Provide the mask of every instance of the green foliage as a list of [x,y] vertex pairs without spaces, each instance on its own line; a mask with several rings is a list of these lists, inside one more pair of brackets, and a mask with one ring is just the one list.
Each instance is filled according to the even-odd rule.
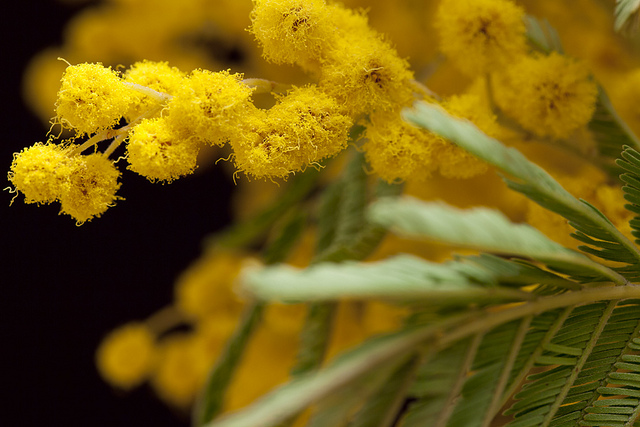
[[405,112],[406,119],[415,124],[440,134],[463,148],[509,175],[505,180],[509,187],[523,194],[543,207],[565,217],[576,230],[573,237],[590,245],[580,247],[584,251],[609,261],[621,263],[626,265],[615,270],[631,277],[640,277],[640,252],[603,214],[590,204],[571,195],[543,169],[528,160],[514,148],[506,147],[496,140],[486,135],[469,122],[451,117],[440,108],[420,101],[413,110]]
[[[318,208],[316,257],[310,267],[301,269],[275,264],[244,271],[241,289],[262,304],[272,301],[309,303],[309,313],[301,338],[301,346],[291,381],[242,411],[209,421],[207,427],[286,426],[306,409],[311,409],[307,426],[316,427],[434,427],[632,426],[640,412],[640,285],[640,250],[595,207],[569,193],[552,177],[517,151],[485,135],[469,122],[453,118],[435,106],[417,102],[415,109],[403,112],[406,119],[453,142],[500,170],[509,186],[545,208],[563,216],[575,230],[572,236],[582,243],[578,251],[567,249],[528,225],[513,223],[498,211],[482,208],[464,210],[398,195],[402,186],[379,184],[373,195],[362,155],[355,152],[342,177],[325,190]],[[344,299],[391,301],[412,310],[401,329],[370,339],[326,364],[324,357],[337,301]],[[629,146],[634,136],[626,131],[603,95],[592,125],[604,159],[614,159],[617,147],[625,146],[620,159],[610,162],[610,171],[621,170],[627,209],[637,215],[630,223],[638,244],[640,237],[640,153]],[[481,251],[476,255],[459,256],[438,264],[405,253],[374,262],[363,262],[388,231],[406,239],[427,240]],[[530,33],[542,42],[551,36],[535,20]],[[293,214],[290,226],[283,228],[283,237],[299,230]]]
[[638,15],[640,7],[640,1],[636,0],[616,0],[615,19],[614,27],[616,31],[620,31],[626,28],[630,28],[636,29],[637,25]]
[[629,222],[632,229],[632,234],[636,237],[635,242],[640,244],[640,153],[631,147],[625,146],[620,159],[617,160],[617,164],[626,172],[619,176],[624,183],[622,188],[625,195],[625,199],[630,202],[624,207],[635,214],[634,218]]
[[[243,291],[263,301],[310,302],[312,309],[303,337],[301,355],[312,361],[296,372],[294,379],[247,409],[210,422],[208,427],[273,426],[288,422],[306,408],[314,408],[308,426],[490,427],[500,421],[510,427],[547,426],[631,426],[640,410],[640,286],[633,284],[638,274],[638,249],[595,208],[571,195],[546,173],[519,153],[484,135],[470,123],[452,118],[435,108],[422,104],[405,116],[412,122],[439,133],[508,174],[508,185],[546,208],[565,216],[576,230],[575,237],[585,243],[580,254],[555,243],[530,226],[512,223],[499,212],[483,208],[461,210],[438,203],[426,203],[407,197],[370,197],[357,156],[345,173],[349,181],[329,188],[322,203],[318,253],[313,266],[301,270],[277,264],[244,272]],[[323,367],[323,348],[314,350],[313,337],[321,336],[321,343],[331,333],[330,320],[334,302],[344,298],[393,300],[412,309],[412,314],[397,332],[372,338]],[[410,255],[400,255],[364,264],[350,247],[367,228],[386,229],[408,239],[427,240],[484,251],[438,264]],[[627,172],[622,176],[630,211],[640,212],[640,153],[627,147],[616,164]],[[596,262],[586,254],[624,265],[612,267]],[[640,220],[634,218],[632,225],[638,238]],[[343,232],[352,238],[339,239]]]

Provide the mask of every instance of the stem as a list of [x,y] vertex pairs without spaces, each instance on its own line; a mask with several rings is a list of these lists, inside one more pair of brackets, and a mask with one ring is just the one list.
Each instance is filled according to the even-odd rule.
[[134,119],[126,125],[116,129],[107,129],[94,135],[78,147],[72,150],[69,154],[69,157],[80,154],[87,149],[104,140],[115,138],[113,142],[104,153],[105,157],[108,157],[120,144],[122,140],[131,129],[144,119],[155,116],[157,114],[165,107],[162,106],[158,106],[148,110]]
[[598,324],[594,333],[584,349],[577,363],[571,371],[571,373],[561,391],[557,396],[545,418],[541,424],[543,426],[548,426],[551,422],[556,413],[565,399],[571,388],[574,384],[584,365],[591,354],[611,316],[616,306],[619,301],[614,300],[609,303]]
[[157,101],[161,103],[168,101],[174,97],[169,94],[162,92],[156,91],[148,87],[139,84],[128,82],[123,82],[124,84],[137,91],[152,98]]
[[123,134],[118,135],[111,143],[107,149],[103,152],[104,157],[108,158],[123,141],[126,136],[123,132]]
[[493,419],[500,409],[502,405],[501,400],[502,395],[507,385],[514,364],[529,328],[534,315],[529,315],[521,321],[511,347],[510,351],[502,368],[502,372],[494,391],[492,400],[489,408],[485,414],[485,418],[482,425],[488,427],[491,423]]
[[455,382],[448,395],[442,411],[438,416],[433,427],[445,427],[457,404],[461,397],[462,390],[470,372],[472,364],[476,356],[479,347],[485,335],[484,333],[477,333],[474,337],[468,349],[463,363],[460,367],[458,375]]
[[520,385],[521,382],[526,376],[534,365],[537,358],[541,355],[544,350],[544,346],[547,345],[560,329],[575,307],[576,306],[569,306],[563,311],[553,323],[550,328],[532,354],[530,355],[525,364],[513,381],[510,387],[504,392],[500,406],[504,406],[510,398],[516,391]]
[[156,335],[160,335],[186,321],[186,319],[181,311],[180,311],[174,306],[167,306],[147,318],[145,322],[146,326]]
[[585,289],[554,296],[541,298],[536,301],[528,302],[518,306],[498,312],[487,312],[482,316],[467,321],[457,329],[453,328],[449,334],[445,333],[437,344],[439,349],[443,348],[471,335],[488,330],[505,323],[530,315],[534,315],[555,309],[576,305],[583,305],[600,301],[632,299],[640,298],[640,286],[636,285],[621,286]]
[[273,81],[265,79],[255,78],[249,78],[242,81],[243,83],[251,88],[255,89],[254,93],[286,93],[289,88],[290,90],[291,85],[280,83]]

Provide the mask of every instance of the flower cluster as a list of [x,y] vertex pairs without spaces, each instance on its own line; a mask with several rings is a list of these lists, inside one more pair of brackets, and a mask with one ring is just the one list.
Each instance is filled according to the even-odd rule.
[[[591,39],[578,59],[528,43],[525,10],[551,13],[569,6],[548,2],[500,0],[378,1],[369,12],[324,0],[253,0],[253,11],[232,0],[216,2],[157,0],[164,27],[158,41],[144,40],[150,58],[170,58],[172,63],[135,59],[120,72],[96,62],[67,66],[58,89],[54,122],[63,128],[66,141],[38,143],[15,154],[8,179],[27,203],[61,203],[61,211],[82,223],[100,215],[117,201],[120,175],[112,156],[152,182],[170,183],[193,172],[203,161],[202,151],[208,147],[248,179],[240,181],[237,220],[251,218],[278,190],[271,184],[312,168],[329,166],[318,187],[324,186],[331,172],[344,170],[340,159],[330,162],[351,145],[363,153],[368,173],[388,183],[406,182],[405,192],[423,199],[442,199],[459,206],[487,205],[501,210],[513,220],[530,223],[556,240],[570,232],[568,222],[509,190],[484,163],[446,139],[406,123],[399,113],[418,99],[436,103],[455,116],[469,120],[490,137],[502,139],[542,165],[569,190],[605,212],[619,229],[630,236],[628,211],[621,209],[623,194],[605,175],[574,153],[593,161],[593,142],[586,126],[593,116],[598,90],[591,72],[617,82],[624,117],[631,117],[640,129],[640,114],[635,101],[640,74],[630,72],[619,80],[606,59],[625,64],[625,52],[605,52]],[[98,369],[107,383],[125,391],[148,381],[161,398],[175,407],[189,407],[248,304],[231,289],[248,254],[214,249],[203,256],[177,280],[173,304],[144,321],[124,325],[106,336],[96,355]],[[227,393],[226,409],[240,408],[288,377],[306,307],[280,304],[269,306]],[[275,78],[249,48],[242,50],[247,63],[221,65],[188,57],[174,60],[171,40],[186,40],[189,28],[205,28],[198,15],[213,16],[210,3],[234,18],[215,18],[215,28],[254,38],[266,63],[296,67],[279,67]],[[329,356],[373,334],[393,328],[404,313],[397,308],[375,302],[339,304]],[[111,33],[107,24],[128,29],[131,40],[138,40],[133,17],[151,4],[149,0],[119,3],[110,19],[84,17],[71,29],[78,53],[96,34]],[[439,260],[450,257],[452,250],[387,236],[370,260],[401,252]],[[287,262],[307,266],[317,237],[311,230]],[[374,12],[391,17],[383,21],[400,36],[403,51],[370,24]],[[131,45],[114,38],[100,47],[113,66],[116,49],[133,57]],[[418,28],[435,32],[424,39],[417,37]],[[575,40],[571,52],[580,52],[583,40]],[[316,206],[299,208],[313,210],[310,221],[315,227]],[[432,16],[432,25],[424,25],[425,16]],[[241,31],[238,16],[246,18]],[[259,78],[246,78],[258,70]],[[599,17],[600,9],[587,11]]]
[[[238,298],[232,290],[232,286],[249,254],[215,250],[204,255],[180,276],[176,282],[174,303],[142,322],[129,322],[115,329],[105,336],[96,353],[96,363],[101,376],[111,385],[122,390],[130,390],[147,381],[164,401],[177,408],[188,408],[206,381],[208,373],[240,318],[246,303]],[[266,308],[261,326],[250,344],[259,351],[249,350],[237,373],[228,395],[226,409],[233,410],[246,405],[288,377],[288,370],[295,357],[298,337],[307,309],[303,304],[274,304]],[[352,303],[342,303],[337,314],[341,325],[328,351],[334,354],[372,334],[391,330],[397,326],[405,313],[403,309],[372,301],[364,306]]]

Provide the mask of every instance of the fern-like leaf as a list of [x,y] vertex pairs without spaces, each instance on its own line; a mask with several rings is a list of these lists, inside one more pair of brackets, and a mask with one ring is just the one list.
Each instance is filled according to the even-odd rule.
[[632,229],[632,234],[636,237],[635,242],[640,245],[640,153],[631,147],[625,146],[620,159],[617,160],[617,164],[626,172],[619,176],[624,184],[622,188],[624,193],[624,197],[630,203],[625,205],[626,209],[635,214],[633,219],[629,222]]
[[[522,154],[513,148],[506,147],[496,140],[489,137],[467,120],[453,118],[441,108],[424,102],[416,102],[414,110],[405,110],[404,117],[414,124],[432,131],[450,140],[490,164],[510,175],[514,179],[506,179],[508,185],[513,189],[522,193],[543,207],[559,214],[568,219],[570,224],[580,233],[592,238],[591,243],[596,247],[595,255],[600,256],[609,261],[628,264],[619,272],[632,277],[640,277],[640,250],[618,230],[612,224],[602,213],[588,203],[577,199],[569,193],[545,171],[525,158]],[[600,242],[606,243],[605,248]]]

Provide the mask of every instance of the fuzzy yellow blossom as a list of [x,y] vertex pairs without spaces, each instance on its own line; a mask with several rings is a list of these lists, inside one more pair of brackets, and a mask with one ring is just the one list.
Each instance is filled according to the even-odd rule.
[[116,192],[120,186],[118,179],[121,174],[111,160],[99,153],[94,153],[89,155],[74,157],[74,163],[60,196],[61,212],[72,216],[80,224],[104,213],[108,207],[112,206],[118,198]]
[[[403,181],[408,179],[417,180],[424,180],[437,170],[443,176],[451,178],[467,178],[484,173],[489,168],[486,164],[455,145],[439,136],[412,126],[401,119],[398,113],[382,113],[370,114],[370,122],[365,132],[366,140],[362,147],[367,160],[375,173],[388,182]],[[467,94],[452,97],[444,101],[443,106],[452,114],[458,117],[467,118],[491,136],[496,136],[499,130],[494,117],[488,110],[480,98],[475,95]]]
[[199,361],[198,349],[192,336],[185,334],[174,334],[162,340],[158,347],[158,356],[156,365],[151,377],[151,384],[158,396],[166,402],[180,408],[187,408],[193,401],[197,392],[203,383],[205,374]]
[[[447,178],[468,178],[485,173],[488,169],[488,165],[471,154],[452,143],[442,138],[436,138],[433,149],[437,160],[437,168],[441,175]],[[494,116],[480,97],[471,94],[453,96],[446,99],[442,106],[450,113],[455,116],[468,119],[489,136],[498,137],[501,131]]]
[[640,95],[640,69],[635,69],[620,78],[616,79],[613,89],[609,93],[616,108],[620,115],[636,134],[640,134],[640,106],[638,102]]
[[410,69],[407,61],[399,57],[395,49],[382,36],[370,30],[359,37],[355,34],[345,33],[344,37],[334,38],[333,46],[324,61],[321,70],[319,85],[327,94],[333,97],[353,116],[376,110],[390,111],[401,106],[408,106],[414,101],[412,86],[413,74]]
[[122,389],[130,389],[138,385],[146,380],[153,367],[156,353],[153,335],[144,324],[132,322],[115,329],[103,339],[96,353],[96,364],[100,374],[108,383]]
[[378,112],[370,115],[370,122],[367,126],[365,135],[367,141],[362,146],[368,163],[371,167],[373,172],[388,182],[404,181],[411,177],[429,177],[436,167],[433,148],[437,136],[429,132],[424,131],[410,125],[402,120],[397,112]]
[[[162,93],[171,94],[175,93],[181,85],[186,74],[175,67],[170,67],[167,62],[156,62],[144,60],[144,61],[134,63],[125,73],[123,77],[125,82],[138,84]],[[127,113],[127,119],[132,120],[153,108],[159,106],[158,100],[145,95],[140,101],[132,105],[132,107]]]
[[50,143],[37,143],[32,146],[25,148],[20,153],[15,153],[8,178],[17,191],[24,194],[26,203],[49,203],[58,199],[62,191],[62,187],[71,172],[73,161],[67,156],[72,148]]
[[305,68],[310,69],[316,68],[332,34],[333,28],[332,21],[324,0],[254,0],[254,7],[251,13],[252,24],[249,29],[254,35],[263,49],[263,56],[268,60],[275,63],[281,63],[298,64]]
[[340,105],[332,98],[313,85],[293,89],[285,96],[279,99],[277,104],[265,113],[259,110],[255,111],[253,117],[245,118],[245,130],[232,139],[231,143],[237,168],[247,174],[259,177],[284,177],[293,172],[304,170],[308,166],[328,157],[334,156],[346,147],[349,129],[352,125],[352,120],[342,112]]
[[126,113],[132,103],[139,98],[139,94],[126,85],[115,71],[98,63],[84,63],[67,67],[63,76],[56,104],[57,119],[63,126],[72,128],[79,134],[91,134],[98,131],[114,127]]
[[213,314],[235,317],[241,310],[242,304],[232,289],[233,282],[239,273],[244,259],[243,255],[230,252],[213,252],[203,256],[185,271],[177,280],[175,290],[175,298],[177,307],[187,315],[197,320]]
[[494,89],[496,102],[504,112],[516,120],[524,128],[539,136],[561,139],[567,137],[578,128],[587,125],[594,111],[597,93],[597,88],[594,82],[590,79],[588,70],[583,64],[554,52],[547,56],[539,55],[524,58],[509,67],[495,79]]
[[133,128],[127,144],[127,159],[129,163],[129,169],[153,181],[157,180],[170,182],[179,177],[192,173],[196,166],[196,162],[199,146],[193,137],[182,137],[175,134],[172,128],[168,126],[164,118],[156,118],[154,119],[145,119]]
[[514,59],[526,52],[526,44],[524,18],[524,10],[509,0],[442,0],[434,24],[440,35],[440,48],[445,55],[465,73],[471,75],[476,75],[501,69],[511,63]]
[[235,132],[251,100],[252,89],[242,83],[242,74],[231,74],[227,71],[213,72],[205,70],[194,70],[176,91],[168,104],[168,112],[167,121],[177,132],[195,136],[199,139],[208,143],[223,146],[226,142],[229,134]]

